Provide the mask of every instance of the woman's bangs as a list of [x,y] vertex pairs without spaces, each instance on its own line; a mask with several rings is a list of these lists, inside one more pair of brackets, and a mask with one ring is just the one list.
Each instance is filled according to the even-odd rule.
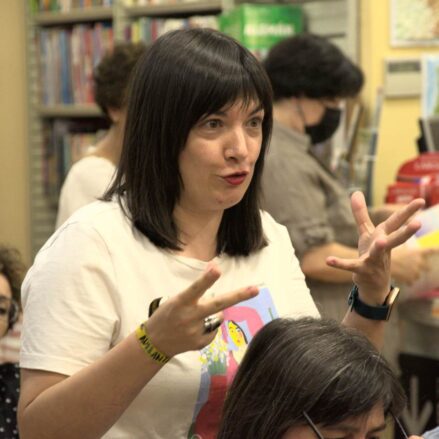
[[257,87],[255,81],[249,73],[241,67],[230,72],[218,71],[214,78],[206,78],[202,87],[199,86],[198,98],[194,103],[198,113],[198,119],[213,113],[226,110],[239,101],[243,109],[247,109],[255,103],[265,109],[267,101],[269,102],[269,98],[262,93],[261,87]]

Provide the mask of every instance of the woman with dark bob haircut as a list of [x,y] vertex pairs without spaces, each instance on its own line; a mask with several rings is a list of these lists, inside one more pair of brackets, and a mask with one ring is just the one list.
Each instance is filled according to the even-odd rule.
[[385,360],[363,334],[328,319],[301,318],[296,320],[290,319],[276,319],[261,329],[250,344],[227,396],[218,439],[306,439],[337,438],[379,438],[386,427],[386,416],[399,416],[405,404],[405,394],[397,378],[391,370]]
[[[259,184],[272,124],[271,88],[265,72],[253,55],[232,39],[216,31],[196,29],[171,32],[158,39],[136,65],[130,89],[123,149],[116,179],[103,200],[80,209],[49,240],[38,255],[23,285],[23,302],[26,315],[21,356],[22,388],[19,412],[20,434],[26,439],[38,437],[53,438],[215,438],[225,394],[251,338],[264,325],[278,316],[318,316],[286,231],[259,209]],[[361,194],[354,195],[353,205],[360,232],[360,259],[336,260],[333,265],[353,271],[360,298],[371,305],[382,303],[390,290],[390,249],[413,234],[420,224],[403,225],[423,203],[417,200],[387,223],[375,228],[370,225]],[[349,312],[344,323],[362,329],[379,345],[385,325]]]

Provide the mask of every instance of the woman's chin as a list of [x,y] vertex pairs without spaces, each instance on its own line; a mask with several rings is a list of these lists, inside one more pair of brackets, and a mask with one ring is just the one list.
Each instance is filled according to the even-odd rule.
[[229,197],[222,199],[217,200],[218,204],[222,210],[225,210],[235,206],[240,203],[243,197],[243,194],[239,196]]

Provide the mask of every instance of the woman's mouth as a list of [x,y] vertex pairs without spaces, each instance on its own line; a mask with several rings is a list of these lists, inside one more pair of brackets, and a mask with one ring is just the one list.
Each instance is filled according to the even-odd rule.
[[242,184],[246,178],[246,176],[249,174],[246,172],[239,172],[241,173],[236,173],[223,177],[225,181],[231,185],[236,186]]

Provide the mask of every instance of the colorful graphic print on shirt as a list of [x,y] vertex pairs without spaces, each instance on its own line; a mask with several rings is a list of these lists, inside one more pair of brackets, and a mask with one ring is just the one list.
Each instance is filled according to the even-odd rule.
[[270,292],[267,287],[262,287],[257,297],[241,303],[224,311],[224,321],[219,329],[216,337],[212,343],[200,351],[200,359],[202,363],[200,387],[191,427],[187,437],[191,439],[215,439],[219,421],[227,389],[232,381],[249,343],[256,333],[267,323],[278,317]]

